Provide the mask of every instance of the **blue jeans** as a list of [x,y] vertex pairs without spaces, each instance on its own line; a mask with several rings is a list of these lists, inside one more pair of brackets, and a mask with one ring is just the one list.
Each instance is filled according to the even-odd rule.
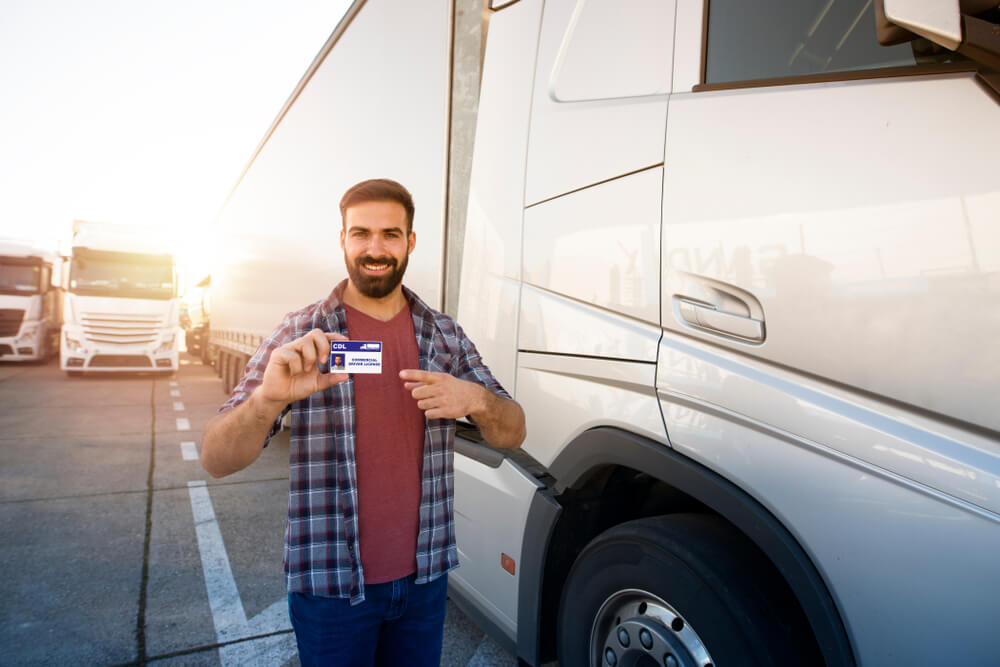
[[414,584],[415,574],[395,581],[365,586],[365,601],[353,607],[346,598],[329,598],[297,593],[289,593],[289,614],[296,637],[301,665],[305,667],[335,666],[342,667],[399,666],[397,665],[436,667],[440,664],[447,592],[447,574],[427,584]]

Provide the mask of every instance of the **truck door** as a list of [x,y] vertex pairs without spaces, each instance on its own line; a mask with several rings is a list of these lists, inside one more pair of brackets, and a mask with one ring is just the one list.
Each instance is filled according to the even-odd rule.
[[[662,240],[662,339],[657,381],[672,446],[736,481],[786,522],[818,560],[844,610],[862,657],[905,646],[895,662],[921,661],[934,647],[893,634],[920,623],[888,600],[908,599],[910,582],[935,578],[932,559],[946,522],[914,495],[876,495],[874,478],[886,471],[966,503],[967,512],[1000,506],[996,452],[1000,422],[995,406],[1000,385],[1000,147],[1000,107],[996,95],[976,77],[975,64],[924,39],[885,48],[876,39],[872,2],[860,0],[753,1],[680,2],[674,88],[667,119]],[[967,627],[955,629],[955,643],[981,647],[987,629],[944,587],[928,587],[916,608],[953,609]],[[906,513],[922,516],[911,532],[894,532],[895,546],[876,538],[881,526],[895,531]],[[947,555],[949,572],[970,572],[981,565],[975,558]],[[868,471],[839,474],[831,462],[843,455]],[[900,553],[921,554],[876,576],[872,562],[900,562]],[[798,454],[814,447],[824,448],[827,464]],[[847,543],[855,550],[850,558],[832,554]],[[878,599],[861,602],[866,590],[878,591]],[[893,617],[892,630],[871,620]],[[858,502],[868,507],[852,520]]]

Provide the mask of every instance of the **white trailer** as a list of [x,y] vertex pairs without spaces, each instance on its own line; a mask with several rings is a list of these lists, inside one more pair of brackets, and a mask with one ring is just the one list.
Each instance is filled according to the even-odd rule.
[[74,220],[72,254],[68,276],[68,291],[64,305],[64,323],[60,349],[60,367],[71,377],[90,371],[95,373],[153,371],[168,374],[176,372],[179,362],[178,346],[182,332],[179,326],[178,274],[174,256],[169,250],[166,240],[144,227]]
[[363,177],[394,177],[415,193],[417,245],[405,283],[458,318],[496,375],[527,411],[528,437],[520,452],[496,452],[464,428],[455,447],[456,520],[461,566],[450,576],[450,595],[488,631],[526,663],[598,664],[989,664],[997,660],[994,620],[1000,613],[995,557],[1000,551],[1000,410],[1000,146],[995,2],[880,1],[608,0],[433,1],[412,3],[370,0],[353,4],[270,129],[220,216],[219,264],[213,268],[213,337],[228,392],[260,340],[288,312],[325,295],[345,274],[337,242],[340,193]]
[[42,249],[18,241],[0,241],[0,358],[4,361],[43,361],[57,353],[62,320],[62,273],[64,260],[55,251]]

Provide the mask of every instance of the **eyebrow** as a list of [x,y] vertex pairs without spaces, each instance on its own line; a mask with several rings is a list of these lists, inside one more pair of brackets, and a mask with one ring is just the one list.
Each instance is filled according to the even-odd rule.
[[[372,232],[372,229],[364,226],[358,225],[353,225],[347,229],[347,233],[350,233],[357,230],[357,231]],[[384,228],[380,230],[381,233],[385,233],[396,232],[401,234],[405,234],[404,230],[399,227],[392,227],[388,228]]]

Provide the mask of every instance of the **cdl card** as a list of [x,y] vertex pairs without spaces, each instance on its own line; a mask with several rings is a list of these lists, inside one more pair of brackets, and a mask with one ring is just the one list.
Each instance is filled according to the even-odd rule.
[[378,341],[331,341],[330,371],[341,373],[359,373],[380,374],[382,370],[382,343]]

